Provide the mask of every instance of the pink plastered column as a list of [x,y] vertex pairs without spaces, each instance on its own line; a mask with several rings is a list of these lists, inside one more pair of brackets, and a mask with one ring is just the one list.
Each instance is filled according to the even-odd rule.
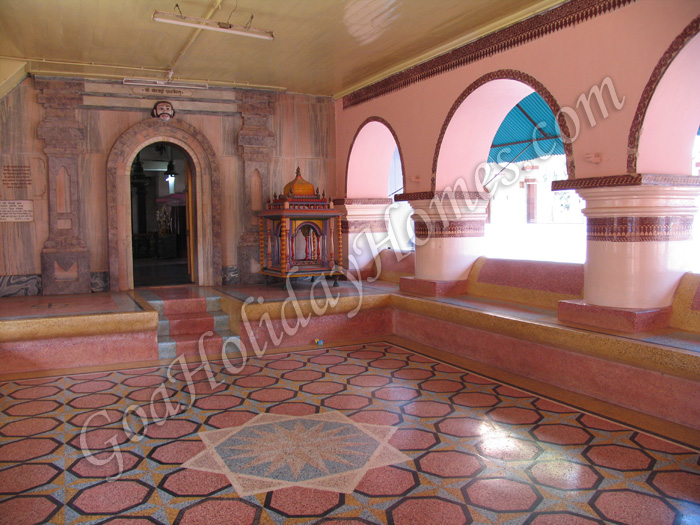
[[[633,332],[662,327],[678,283],[690,264],[693,218],[698,209],[696,199],[700,192],[700,178],[687,176],[633,174],[553,182],[553,189],[575,189],[587,203],[583,212],[587,218],[587,255],[584,270],[584,301],[560,303],[559,319]],[[652,310],[656,310],[659,315],[654,316]]]
[[399,195],[396,200],[408,200],[414,211],[413,216],[415,235],[415,279],[419,280],[445,282],[466,281],[474,261],[484,253],[484,228],[489,194],[484,192],[456,191],[432,191]]
[[343,267],[356,276],[365,279],[374,274],[374,260],[381,250],[393,247],[389,236],[388,219],[388,208],[393,204],[393,200],[389,198],[342,198],[333,200],[335,208],[342,213],[341,227],[343,247]]

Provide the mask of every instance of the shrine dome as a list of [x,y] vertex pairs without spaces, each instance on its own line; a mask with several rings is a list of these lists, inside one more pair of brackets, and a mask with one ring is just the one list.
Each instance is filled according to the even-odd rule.
[[296,171],[296,177],[290,182],[285,185],[283,191],[283,195],[288,196],[311,196],[315,195],[315,190],[313,184],[310,183],[302,178],[299,166]]

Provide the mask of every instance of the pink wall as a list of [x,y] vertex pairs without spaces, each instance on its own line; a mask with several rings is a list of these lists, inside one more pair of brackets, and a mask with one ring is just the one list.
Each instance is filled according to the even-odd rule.
[[[347,181],[347,197],[386,198],[388,194],[388,181],[391,162],[397,144],[390,130],[381,122],[374,121],[366,123],[359,132],[353,144],[347,169],[348,176]],[[344,184],[336,187],[343,188]]]
[[[343,109],[341,100],[336,101],[337,187],[344,188],[347,160],[352,140],[360,126],[368,117],[375,116],[385,119],[395,132],[402,149],[407,192],[429,190],[433,158],[441,129],[451,107],[466,87],[483,75],[501,69],[515,69],[532,76],[547,88],[560,106],[575,109],[580,125],[573,149],[577,178],[626,173],[627,143],[631,124],[643,90],[652,72],[665,51],[692,19],[700,15],[700,3],[695,0],[639,0],[632,4],[520,46],[450,71],[350,108]],[[607,120],[595,109],[593,115],[597,122],[592,127],[582,105],[576,108],[577,101],[609,76],[619,98],[625,102],[617,111],[608,93],[604,97],[609,113]],[[603,160],[597,164],[586,162],[586,155],[590,153],[599,153]],[[570,122],[572,135],[577,131]]]
[[646,113],[643,127],[640,136],[637,165],[637,171],[645,173],[666,173],[686,175],[691,173],[691,158],[693,145],[700,123],[700,36],[695,36],[678,54],[668,68],[657,86]]
[[470,190],[484,191],[480,183],[485,181],[476,179],[478,166],[488,160],[490,147],[501,123],[513,106],[526,96],[533,92],[532,88],[520,82],[506,79],[492,80],[473,91],[461,104],[450,121],[440,146],[436,175],[436,189],[441,190],[448,186],[453,187],[455,182],[460,179],[465,181]]

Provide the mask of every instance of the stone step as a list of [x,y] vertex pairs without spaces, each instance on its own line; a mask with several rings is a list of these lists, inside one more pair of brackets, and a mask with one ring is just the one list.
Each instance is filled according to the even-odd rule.
[[229,315],[219,309],[218,311],[189,313],[174,315],[169,315],[167,318],[162,316],[159,321],[158,336],[188,334],[200,334],[210,330],[221,332],[229,329]]
[[[199,341],[202,334],[182,334],[180,335],[164,335],[158,337],[158,345],[159,359],[173,359],[181,355],[189,356],[199,355]],[[220,357],[221,355],[224,342],[231,339],[225,349],[230,358],[239,356],[238,348],[235,342],[240,343],[240,336],[229,330],[215,331],[210,335],[204,337],[203,342],[205,353],[214,357]]]
[[158,313],[161,317],[164,315],[176,315],[199,312],[213,312],[221,310],[221,299],[219,295],[200,289],[195,292],[190,292],[190,296],[179,297],[165,300],[150,289],[145,289],[138,292]]

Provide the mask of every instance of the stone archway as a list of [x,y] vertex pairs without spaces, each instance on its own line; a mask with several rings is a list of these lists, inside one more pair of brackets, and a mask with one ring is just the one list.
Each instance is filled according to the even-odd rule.
[[208,139],[195,127],[177,118],[166,121],[154,118],[135,124],[119,137],[110,151],[107,161],[107,197],[110,291],[133,290],[132,244],[131,235],[131,205],[129,176],[132,162],[139,151],[153,142],[168,142],[178,145],[187,152],[193,164],[195,200],[196,243],[195,260],[195,282],[202,286],[221,285],[222,274],[220,176],[216,155]]

